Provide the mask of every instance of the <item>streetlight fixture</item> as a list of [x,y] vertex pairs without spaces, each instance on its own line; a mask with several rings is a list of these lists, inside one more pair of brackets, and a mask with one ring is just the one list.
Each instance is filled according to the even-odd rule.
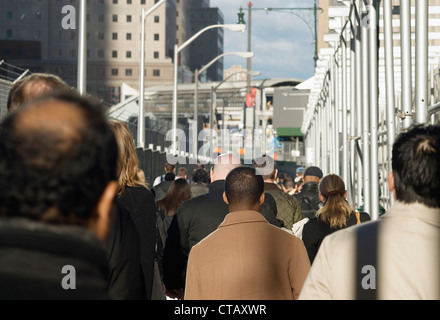
[[141,50],[141,55],[139,71],[140,75],[139,86],[140,87],[139,94],[139,105],[138,128],[138,136],[137,143],[139,148],[145,148],[145,109],[144,105],[145,85],[145,22],[146,18],[160,6],[166,2],[166,0],[160,0],[151,8],[147,11],[142,7],[142,14],[141,19],[142,23]]
[[236,32],[242,32],[246,29],[246,25],[230,24],[219,24],[208,26],[198,32],[180,46],[176,44],[174,48],[174,68],[173,95],[172,116],[173,140],[172,144],[174,148],[171,150],[174,155],[176,152],[177,144],[177,97],[178,75],[178,54],[190,44],[198,37],[203,33],[211,29],[218,28],[224,28]]
[[198,128],[198,95],[199,79],[199,75],[201,74],[214,64],[216,62],[222,58],[229,55],[234,55],[239,56],[245,58],[251,58],[255,55],[254,54],[253,52],[232,52],[228,53],[224,53],[218,56],[212,60],[207,64],[199,70],[197,68],[195,71],[195,85],[194,102],[194,106],[195,134],[195,138],[193,142],[193,146],[195,149],[195,153],[197,156]]

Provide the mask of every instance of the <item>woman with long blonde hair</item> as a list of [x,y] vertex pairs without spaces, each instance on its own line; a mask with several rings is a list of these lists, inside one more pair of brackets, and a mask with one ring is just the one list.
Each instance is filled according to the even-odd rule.
[[302,239],[308,252],[311,263],[312,263],[324,237],[338,230],[351,226],[359,224],[365,221],[371,220],[368,213],[355,211],[346,200],[347,196],[347,192],[344,182],[341,177],[335,174],[329,174],[320,181],[319,188],[319,195],[320,199],[325,205],[317,211],[316,216],[308,221],[304,226],[302,235]]
[[[117,210],[114,229],[114,236],[108,241],[108,245],[112,250],[113,257],[109,258],[111,266],[110,277],[114,277],[112,284],[116,296],[127,299],[152,299],[154,266],[156,250],[156,209],[154,196],[147,186],[143,173],[140,169],[132,134],[125,123],[118,121],[111,121],[110,125],[116,138],[119,152],[117,166],[118,189],[116,203]],[[137,244],[132,238],[137,238]],[[130,239],[130,243],[125,239]]]

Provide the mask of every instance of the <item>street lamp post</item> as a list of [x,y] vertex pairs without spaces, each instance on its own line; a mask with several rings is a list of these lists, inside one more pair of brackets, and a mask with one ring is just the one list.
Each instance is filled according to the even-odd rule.
[[198,148],[197,144],[198,140],[198,94],[199,80],[199,76],[216,62],[222,58],[229,55],[234,55],[239,56],[245,58],[252,58],[255,54],[252,52],[233,52],[229,53],[224,53],[218,56],[212,60],[207,64],[199,70],[197,68],[195,71],[195,83],[194,104],[194,108],[195,132],[193,144],[194,152],[197,158],[197,148]]
[[166,0],[159,0],[152,8],[147,11],[142,7],[142,14],[141,18],[142,24],[141,28],[142,33],[141,38],[141,55],[139,71],[140,74],[139,79],[139,88],[140,86],[139,95],[139,105],[138,128],[138,135],[137,144],[139,148],[145,148],[145,109],[144,105],[145,87],[145,22],[146,18],[160,6],[166,2]]
[[238,32],[242,32],[246,29],[245,25],[230,24],[220,25],[212,25],[208,26],[201,30],[185,42],[180,46],[176,44],[174,48],[174,63],[173,86],[173,94],[172,117],[172,133],[173,139],[172,143],[173,149],[170,151],[174,154],[176,154],[177,148],[177,98],[178,74],[178,54],[190,44],[198,37],[203,33],[211,29],[218,28],[224,28],[233,31]]
[[86,0],[80,0],[80,16],[79,20],[80,24],[79,38],[78,42],[79,46],[78,53],[78,57],[77,88],[80,94],[86,94],[86,85],[87,63],[86,58],[87,46],[87,42],[86,38],[87,32],[87,24],[86,20],[87,14],[87,4]]

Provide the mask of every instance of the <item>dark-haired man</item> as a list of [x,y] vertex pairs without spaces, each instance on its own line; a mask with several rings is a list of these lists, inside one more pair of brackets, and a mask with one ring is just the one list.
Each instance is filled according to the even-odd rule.
[[393,146],[392,157],[392,171],[389,175],[389,188],[394,194],[396,202],[387,213],[375,221],[336,232],[326,237],[321,245],[301,294],[300,299],[335,299],[339,300],[354,299],[415,300],[440,300],[440,196],[440,126],[422,126],[418,125],[399,135]]
[[190,300],[290,300],[297,299],[310,268],[310,263],[304,246],[301,240],[286,232],[269,224],[262,216],[259,211],[264,201],[264,182],[261,176],[256,174],[255,169],[248,167],[240,167],[231,171],[226,178],[225,185],[224,200],[229,206],[229,213],[217,230],[193,247],[189,257],[188,266],[185,299]]
[[269,194],[274,198],[277,214],[276,218],[283,223],[283,227],[289,230],[291,230],[294,223],[298,222],[304,218],[298,201],[293,197],[283,192],[275,182],[278,172],[276,167],[276,163],[272,157],[268,156],[265,156],[258,158],[254,161],[253,166],[257,171],[257,173],[263,177],[264,183],[264,192]]
[[39,97],[52,91],[63,90],[68,90],[70,89],[69,85],[56,75],[43,73],[35,73],[24,78],[15,83],[12,87],[9,93],[8,98],[7,106],[8,114],[15,110],[22,105],[34,99]]
[[59,93],[37,100],[11,114],[4,120],[0,129],[0,299],[108,299],[107,288],[108,266],[103,244],[109,229],[110,214],[117,189],[116,175],[117,145],[113,134],[108,124],[104,109],[100,106],[75,94]]

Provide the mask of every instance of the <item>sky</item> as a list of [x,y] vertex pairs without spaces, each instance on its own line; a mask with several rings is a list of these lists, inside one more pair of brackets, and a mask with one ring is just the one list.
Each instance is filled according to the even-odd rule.
[[[251,32],[252,30],[251,44],[252,51],[256,55],[252,59],[252,71],[260,71],[261,75],[254,79],[279,78],[290,78],[306,80],[314,75],[314,35],[313,11],[294,11],[310,24],[311,29],[302,19],[291,13],[273,10],[269,12],[261,10],[252,10]],[[223,15],[225,24],[235,24],[238,20],[238,12],[242,6],[245,21],[248,25],[248,6],[249,0],[210,0],[211,7],[218,7]],[[248,30],[242,33],[225,30],[224,35],[224,53],[247,51],[248,43]],[[313,7],[313,0],[252,0],[253,8],[308,8]],[[242,65],[245,69],[247,65],[246,59],[232,55],[224,57],[224,68],[228,69],[233,65]]]

